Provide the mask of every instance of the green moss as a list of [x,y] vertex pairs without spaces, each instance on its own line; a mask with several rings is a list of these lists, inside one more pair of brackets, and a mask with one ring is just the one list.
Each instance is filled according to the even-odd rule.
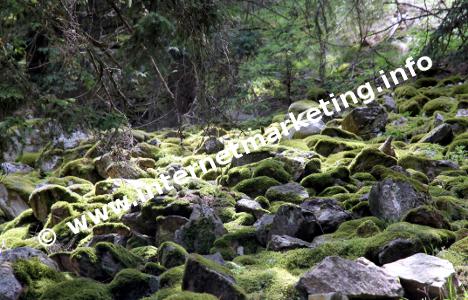
[[410,183],[417,191],[422,192],[427,192],[427,186],[416,180],[412,178],[408,177],[401,173],[392,170],[383,166],[377,165],[372,169],[371,174],[378,180],[383,180],[387,178],[390,178],[396,181],[402,181]]
[[158,252],[158,248],[157,248],[153,246],[140,246],[142,247],[137,247],[130,250],[133,254],[145,260],[155,260],[157,257]]
[[54,270],[43,264],[37,259],[32,259],[30,260],[19,260],[12,264],[15,276],[23,286],[24,290],[21,296],[21,299],[39,299],[46,289],[66,279],[64,275]]
[[173,242],[168,241],[161,244],[158,251],[158,260],[165,268],[169,269],[184,264],[189,253],[181,246]]
[[129,299],[130,295],[136,298],[141,298],[144,294],[151,286],[156,284],[156,280],[153,276],[145,274],[135,269],[124,269],[117,273],[112,281],[108,286],[109,290],[113,295],[115,299]]
[[255,201],[259,203],[263,209],[268,209],[270,207],[270,203],[268,199],[266,197],[262,196],[259,196],[255,198]]
[[316,173],[320,173],[321,167],[321,163],[320,159],[316,158],[315,158],[308,161],[305,167],[304,173],[306,176],[312,174]]
[[368,172],[372,170],[372,168],[378,165],[389,167],[397,164],[397,160],[390,156],[377,149],[368,148],[362,150],[354,159],[351,164],[349,169],[351,173],[364,172]]
[[176,287],[176,286],[180,287],[183,279],[185,266],[181,266],[175,267],[168,270],[162,274],[161,273],[160,280],[160,287],[163,288],[169,288]]
[[462,220],[468,220],[468,205],[465,200],[459,199],[449,196],[441,196],[435,198],[433,202],[436,208],[443,212],[446,217],[451,221]]
[[326,172],[318,174],[312,174],[307,176],[301,181],[301,185],[307,188],[313,188],[317,192],[321,192],[326,188],[330,186],[336,185],[340,185],[340,183],[349,181],[349,172],[347,168],[343,167],[338,167],[338,168],[330,170]]
[[454,86],[452,89],[452,95],[464,94],[468,94],[468,83],[464,83],[466,84],[458,85]]
[[456,101],[448,97],[439,97],[428,102],[424,105],[422,109],[424,113],[428,116],[432,116],[436,111],[447,112],[451,112],[455,110],[456,108]]
[[309,149],[307,145],[303,139],[295,139],[287,140],[289,139],[284,139],[280,141],[280,145],[286,146],[292,148],[301,150],[308,151]]
[[249,267],[240,271],[236,278],[239,284],[246,292],[249,299],[266,299],[271,300],[294,299],[298,299],[298,295],[296,294],[295,285],[298,281],[298,277],[293,275],[283,268],[279,268],[275,267],[271,268],[264,268],[257,266],[253,267]]
[[328,94],[325,89],[316,86],[312,86],[308,88],[307,93],[308,98],[314,101],[318,101],[321,99],[325,99],[328,95]]
[[102,178],[98,173],[95,167],[93,159],[88,158],[79,158],[81,159],[74,160],[67,163],[61,168],[60,173],[60,177],[70,176],[74,176],[85,179],[92,182],[96,182]]
[[344,187],[342,186],[330,186],[332,187],[328,187],[319,194],[319,196],[324,197],[329,196],[333,196],[337,194],[348,193],[350,192]]
[[9,190],[13,191],[17,193],[24,199],[28,199],[34,190],[36,185],[40,183],[38,178],[34,172],[29,174],[20,174],[22,175],[9,174],[5,176],[0,176],[0,183],[4,185]]
[[256,241],[255,228],[251,227],[247,227],[224,235],[216,240],[214,243],[214,246],[211,250],[212,253],[220,252],[224,259],[231,260],[237,256],[237,247],[242,246],[245,254],[252,254],[256,252],[260,246]]
[[[413,169],[421,172],[425,174],[427,174],[429,169],[431,169],[432,163],[433,160],[419,156],[418,156],[410,154],[408,155],[403,156],[398,160],[398,164],[406,169]],[[439,167],[438,170],[440,173],[441,171],[453,169],[452,168],[448,167]]]
[[438,80],[436,78],[430,77],[423,77],[425,78],[420,78],[415,81],[414,83],[415,87],[419,88],[424,87],[429,87],[434,86],[438,84]]
[[169,297],[163,299],[170,300],[216,300],[219,299],[212,295],[204,293],[197,293],[186,291],[182,291],[169,296]]
[[323,129],[320,134],[332,137],[336,137],[346,139],[358,140],[362,140],[361,137],[360,137],[355,134],[340,128],[336,127],[327,127]]
[[441,86],[449,85],[453,85],[457,83],[461,82],[464,80],[459,76],[461,75],[453,75],[444,78],[440,80],[438,85]]
[[244,193],[252,197],[262,196],[269,188],[273,186],[280,185],[280,182],[272,178],[265,176],[262,176],[253,178],[249,179],[246,179],[238,183],[234,188],[234,190]]
[[418,90],[413,86],[407,85],[403,85],[405,86],[400,86],[395,89],[394,92],[396,97],[399,98],[409,99],[417,95],[418,94]]
[[416,116],[420,113],[421,109],[421,107],[419,103],[417,101],[413,100],[407,100],[398,105],[398,109],[400,113],[408,113],[409,116]]
[[279,181],[279,182],[286,183],[291,179],[291,175],[285,170],[282,163],[275,160],[271,158],[260,161],[253,171],[253,177],[268,176]]
[[101,257],[105,253],[109,253],[114,259],[127,268],[134,268],[143,261],[142,259],[129,251],[125,248],[121,246],[106,242],[101,242],[96,244],[95,248],[98,257]]
[[309,148],[314,150],[318,153],[324,156],[328,156],[332,154],[344,151],[356,149],[362,147],[362,143],[350,140],[348,140],[336,137],[332,137],[325,135],[313,135],[305,139],[305,140]]
[[226,183],[230,186],[236,185],[237,184],[243,180],[248,179],[252,177],[252,171],[250,167],[246,166],[241,166],[239,167],[235,167],[230,169],[227,173],[227,179]]
[[57,300],[94,300],[98,299],[101,300],[113,300],[112,296],[108,290],[107,286],[87,279],[74,279],[74,280],[62,282],[51,286],[47,288],[40,299],[41,300],[48,300],[52,299]]
[[40,155],[40,152],[23,152],[19,158],[16,160],[19,162],[28,165],[32,167],[35,167],[36,162]]
[[151,262],[147,262],[142,269],[143,272],[154,276],[159,276],[166,271],[167,271],[167,269],[159,263]]
[[438,255],[440,257],[448,260],[455,266],[465,266],[468,261],[468,236],[458,241],[453,244],[446,250],[441,251]]
[[367,181],[371,182],[376,180],[374,176],[372,174],[365,172],[356,172],[358,173],[354,173],[351,177],[359,181]]

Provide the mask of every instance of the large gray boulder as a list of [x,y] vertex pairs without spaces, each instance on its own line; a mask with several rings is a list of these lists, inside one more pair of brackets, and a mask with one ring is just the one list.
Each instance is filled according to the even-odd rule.
[[396,299],[403,297],[403,289],[396,277],[387,274],[383,269],[378,267],[366,259],[361,258],[355,261],[348,260],[335,256],[328,256],[317,265],[302,276],[296,286],[302,300],[303,299]]
[[296,205],[286,204],[279,208],[272,222],[268,236],[268,240],[271,240],[271,237],[275,235],[286,235],[307,241],[311,241],[314,237],[320,233],[320,230],[314,213],[308,210],[302,208]]
[[428,297],[431,299],[446,299],[449,295],[449,291],[457,290],[458,282],[455,276],[456,274],[454,267],[449,261],[422,253],[418,253],[409,257],[384,265],[383,269],[392,276],[399,277],[400,281],[404,288],[410,299],[422,299]]
[[186,265],[182,285],[182,289],[199,293],[208,293],[214,295],[220,299],[239,300],[247,299],[243,291],[237,286],[234,278],[230,273],[230,271],[219,264],[213,261],[196,254],[189,255]]
[[23,199],[17,192],[7,189],[6,186],[0,183],[0,210],[4,212],[5,216],[8,220],[12,220],[25,210],[29,209],[29,207]]
[[0,300],[18,300],[23,289],[20,283],[16,278],[12,267],[10,263],[5,262],[0,264]]
[[384,131],[387,121],[388,115],[386,111],[382,106],[378,105],[368,106],[355,108],[346,116],[342,122],[342,128],[346,130],[356,134],[366,139],[369,139],[376,136],[380,133]]
[[425,193],[417,191],[409,182],[396,180],[388,178],[373,185],[369,194],[369,205],[371,213],[375,216],[382,219],[390,221],[399,221],[407,211],[425,204],[429,201],[429,196]]

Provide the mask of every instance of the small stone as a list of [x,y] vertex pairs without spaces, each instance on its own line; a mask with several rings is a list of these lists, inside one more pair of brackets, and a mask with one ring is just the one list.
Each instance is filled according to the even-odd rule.
[[307,242],[300,239],[285,235],[273,235],[270,240],[267,247],[270,250],[276,251],[289,250],[300,248],[307,248],[311,246],[311,244]]

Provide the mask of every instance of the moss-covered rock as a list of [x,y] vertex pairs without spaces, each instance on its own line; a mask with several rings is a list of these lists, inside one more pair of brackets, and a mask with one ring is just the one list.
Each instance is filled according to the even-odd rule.
[[397,164],[397,160],[393,157],[388,155],[377,149],[372,148],[368,148],[362,150],[354,159],[351,164],[349,169],[351,173],[364,172],[369,172],[377,165],[381,165],[387,167],[389,167]]
[[439,97],[428,102],[423,106],[422,111],[428,116],[432,116],[436,111],[447,112],[451,112],[455,110],[456,109],[456,105],[457,103],[452,98],[446,97]]
[[15,276],[23,286],[23,291],[20,299],[39,299],[47,289],[55,286],[62,281],[65,280],[65,275],[43,264],[37,259],[34,258],[29,260],[19,260],[13,263],[13,268]]
[[[182,286],[182,289],[200,293],[211,293],[219,298],[237,300],[242,300],[247,299],[243,290],[235,284],[235,280],[230,270],[221,265],[202,256],[197,254],[191,254],[188,260],[185,268]],[[212,284],[205,284],[209,282]]]
[[403,85],[405,86],[400,86],[395,89],[394,92],[396,97],[398,98],[409,99],[417,95],[418,94],[418,90],[413,86],[407,85]]
[[398,109],[400,113],[408,113],[408,115],[412,116],[416,116],[420,113],[421,109],[421,107],[419,103],[417,101],[413,100],[407,100],[398,105]]
[[69,176],[73,176],[86,179],[87,180],[94,183],[102,179],[103,179],[99,174],[96,169],[93,160],[89,158],[82,158],[80,159],[74,160],[67,163],[61,168],[60,173],[60,177]]
[[264,176],[252,178],[250,179],[246,179],[238,183],[234,188],[235,190],[246,194],[252,197],[263,196],[270,187],[280,185],[280,182],[270,177]]
[[70,190],[59,185],[49,184],[50,185],[45,185],[33,191],[30,196],[29,201],[30,206],[33,210],[34,214],[37,219],[45,222],[47,218],[51,208],[54,203],[60,201],[64,201],[70,203],[75,203],[81,201],[81,197],[77,194],[70,191]]
[[311,188],[315,190],[315,191],[319,193],[329,186],[346,184],[349,180],[349,170],[344,167],[339,167],[323,173],[317,174],[311,174],[306,177],[301,181],[301,185],[307,188]]
[[168,269],[185,264],[186,259],[189,253],[181,246],[173,242],[168,241],[161,244],[158,250],[158,260],[164,267]]
[[254,168],[253,173],[253,177],[268,176],[279,181],[279,182],[286,183],[291,179],[291,175],[285,170],[282,163],[276,160],[270,158],[262,161],[258,163],[258,165]]
[[415,87],[420,88],[425,87],[429,87],[437,85],[439,82],[436,78],[430,77],[425,77],[417,79],[414,83]]
[[239,253],[250,254],[256,253],[260,246],[256,240],[256,230],[252,227],[246,227],[227,234],[218,239],[214,242],[214,246],[211,250],[212,253],[220,252],[224,259],[231,260],[235,257],[239,255]]
[[114,279],[110,282],[108,287],[114,299],[119,300],[123,300],[140,299],[145,296],[149,296],[150,295],[159,289],[159,282],[157,277],[150,275],[142,273],[135,269],[123,269],[116,275]]
[[316,86],[312,86],[308,88],[307,93],[308,98],[314,101],[318,101],[321,99],[325,99],[328,95],[328,94],[325,89]]
[[180,287],[182,283],[182,280],[184,276],[184,267],[183,265],[181,266],[175,267],[168,270],[162,274],[161,273],[160,280],[160,287],[163,288],[167,288]]
[[87,279],[73,279],[75,280],[66,281],[53,285],[47,288],[40,299],[41,300],[47,300],[51,299],[62,300],[94,300],[98,299],[103,300],[112,300],[113,298],[106,285]]

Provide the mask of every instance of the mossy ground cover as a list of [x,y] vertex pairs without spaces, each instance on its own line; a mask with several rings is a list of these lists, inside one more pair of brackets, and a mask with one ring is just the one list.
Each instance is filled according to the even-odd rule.
[[[295,286],[300,276],[327,256],[337,255],[351,260],[362,256],[378,263],[378,253],[384,246],[398,238],[412,241],[419,252],[437,255],[450,261],[459,269],[467,260],[466,233],[468,229],[468,206],[466,202],[468,192],[466,148],[468,143],[466,118],[454,116],[466,99],[466,84],[458,85],[462,80],[456,77],[443,80],[425,78],[393,90],[398,112],[390,112],[386,128],[375,138],[365,140],[340,128],[342,119],[331,120],[320,133],[301,139],[282,139],[279,144],[266,146],[250,154],[244,153],[243,159],[204,174],[199,166],[194,169],[199,179],[189,178],[184,184],[176,185],[175,189],[118,215],[110,212],[109,222],[93,225],[78,235],[72,234],[66,224],[87,211],[101,208],[111,201],[125,196],[131,201],[138,199],[137,188],[157,182],[160,174],[171,174],[202,159],[216,156],[195,153],[206,138],[201,127],[188,130],[182,142],[174,130],[163,130],[148,135],[137,131],[136,144],[129,153],[133,161],[147,164],[144,177],[132,180],[99,178],[95,168],[98,147],[94,143],[68,151],[59,150],[46,153],[61,153],[64,162],[54,172],[46,173],[35,171],[23,175],[11,174],[0,176],[0,183],[25,199],[36,196],[37,205],[0,225],[0,241],[5,240],[7,247],[27,246],[45,250],[34,237],[37,231],[45,227],[55,231],[60,242],[70,248],[71,261],[84,267],[95,267],[81,273],[83,277],[100,277],[104,283],[77,277],[73,274],[53,271],[33,261],[20,261],[14,267],[24,287],[23,299],[111,299],[128,292],[125,287],[136,288],[147,284],[153,275],[160,278],[160,290],[145,299],[211,299],[212,295],[181,291],[186,260],[190,255],[209,268],[234,277],[238,288],[243,290],[251,299],[293,299],[297,297]],[[335,232],[318,236],[314,247],[281,251],[270,251],[260,244],[255,223],[263,214],[275,214],[282,205],[289,203],[299,204],[311,198],[331,198],[353,216],[352,220],[342,223]],[[394,223],[387,223],[372,216],[369,207],[368,195],[373,185],[387,178],[410,183],[417,191],[431,196],[426,206],[408,212],[415,215],[422,211],[442,216],[444,229],[409,223],[409,215]],[[208,220],[194,223],[183,238],[175,232],[163,243],[154,244],[154,233],[160,221],[177,216],[186,221],[191,218],[199,205],[209,206],[223,223],[226,233],[216,237],[212,233],[214,224]],[[437,126],[441,121],[451,126],[453,138],[448,146],[420,142],[421,138]],[[270,189],[288,183],[299,184],[310,194],[308,199],[293,193],[280,196]],[[243,139],[246,133],[234,128],[212,130],[212,134],[234,142]],[[317,105],[316,98],[323,90],[311,89],[309,101],[294,101],[291,112]],[[222,266],[191,252],[200,245],[199,254],[221,254],[226,263]],[[391,144],[396,156],[385,155],[379,148],[390,135],[395,139]],[[237,202],[242,199],[251,199],[263,209],[239,209]],[[38,156],[26,153],[19,161],[37,168]],[[262,134],[262,122],[249,133]],[[286,111],[273,117],[276,121],[283,122]],[[45,184],[52,185],[42,194],[37,188]],[[118,266],[114,271],[104,272],[109,264]],[[46,213],[39,213],[39,204],[45,207]]]

